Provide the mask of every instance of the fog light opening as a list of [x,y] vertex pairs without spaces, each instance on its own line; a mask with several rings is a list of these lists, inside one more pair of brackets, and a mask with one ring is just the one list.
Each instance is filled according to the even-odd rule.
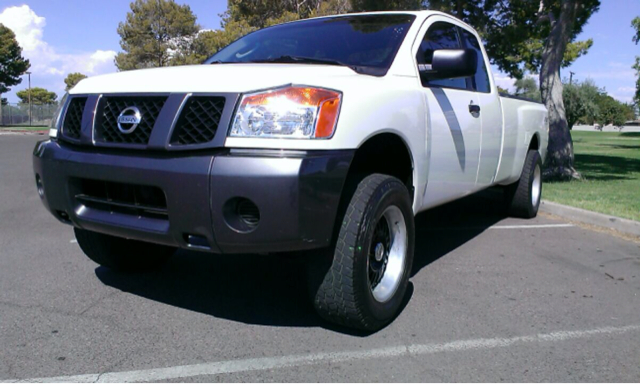
[[244,233],[248,233],[254,231],[258,226],[260,222],[260,211],[256,204],[247,198],[235,197],[226,202],[223,208],[223,216],[228,227],[237,232]]

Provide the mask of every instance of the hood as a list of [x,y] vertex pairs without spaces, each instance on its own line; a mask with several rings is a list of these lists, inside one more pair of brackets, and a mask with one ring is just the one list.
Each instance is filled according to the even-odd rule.
[[325,65],[299,64],[257,64],[223,64],[201,65],[168,67],[128,71],[93,77],[81,81],[70,93],[75,94],[118,93],[192,93],[221,92],[242,93],[274,87],[292,83],[302,85],[319,86],[339,89],[339,85],[347,78],[371,78],[371,76],[358,74],[346,67]]

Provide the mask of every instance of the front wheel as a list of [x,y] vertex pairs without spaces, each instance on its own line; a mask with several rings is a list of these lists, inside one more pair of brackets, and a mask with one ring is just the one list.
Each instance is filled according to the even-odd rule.
[[114,270],[126,272],[142,272],[156,269],[162,266],[175,251],[175,248],[166,246],[112,236],[82,229],[74,228],[76,238],[80,247],[89,258],[100,265]]
[[542,186],[542,163],[540,155],[537,150],[529,150],[528,152],[520,179],[515,183],[505,187],[505,197],[509,215],[514,217],[531,218],[537,216],[541,198]]
[[312,294],[316,311],[326,320],[350,327],[371,331],[380,329],[390,322],[397,314],[403,302],[412,266],[415,236],[414,221],[410,195],[404,184],[394,177],[380,174],[374,174],[367,177],[359,183],[343,217],[336,245],[330,256],[330,267],[313,271],[322,274],[318,286],[312,286]]

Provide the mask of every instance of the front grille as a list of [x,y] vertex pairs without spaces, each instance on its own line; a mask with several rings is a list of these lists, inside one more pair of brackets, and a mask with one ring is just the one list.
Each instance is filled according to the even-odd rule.
[[225,97],[201,96],[192,96],[186,102],[174,129],[171,139],[171,144],[178,145],[185,145],[206,143],[212,140],[215,135],[224,109],[225,101]]
[[65,115],[62,129],[63,135],[69,138],[77,140],[80,138],[81,130],[81,124],[87,97],[77,97],[71,99],[67,108],[66,114]]
[[75,179],[77,180],[74,184],[80,186],[75,195],[76,200],[89,207],[110,212],[115,212],[140,216],[159,218],[167,218],[168,213],[167,208],[166,198],[162,190],[157,187],[104,181],[87,179]]
[[[167,100],[167,96],[105,96],[100,99],[95,125],[95,133],[97,141],[108,143],[147,145],[152,131],[159,114]],[[141,116],[141,121],[132,133],[123,133],[118,128],[117,119],[121,112],[128,107],[136,107],[140,110]]]

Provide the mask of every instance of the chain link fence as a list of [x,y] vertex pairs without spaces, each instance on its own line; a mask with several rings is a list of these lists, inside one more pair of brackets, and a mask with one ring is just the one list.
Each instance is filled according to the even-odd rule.
[[19,103],[10,103],[1,106],[0,122],[0,126],[49,126],[52,118],[57,108],[57,104],[43,104],[45,105],[32,104],[30,109],[29,104]]

